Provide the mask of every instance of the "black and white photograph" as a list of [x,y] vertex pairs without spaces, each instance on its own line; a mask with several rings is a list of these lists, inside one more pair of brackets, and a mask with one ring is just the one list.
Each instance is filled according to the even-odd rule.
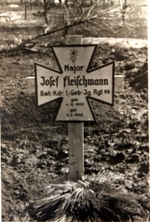
[[0,129],[1,141],[1,222],[7,222],[102,222],[150,222],[150,180],[149,117],[148,38],[148,0],[0,0],[0,80],[1,96],[0,103],[1,125]]

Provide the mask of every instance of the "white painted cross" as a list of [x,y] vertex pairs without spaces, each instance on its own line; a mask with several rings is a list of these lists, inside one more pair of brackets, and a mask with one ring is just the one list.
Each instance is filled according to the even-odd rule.
[[94,121],[94,116],[92,112],[88,98],[92,98],[113,105],[114,83],[114,64],[113,62],[101,67],[91,70],[89,69],[90,65],[96,46],[97,45],[66,45],[64,46],[60,46],[52,47],[52,49],[58,64],[59,70],[54,70],[39,64],[35,63],[35,75],[37,98],[37,105],[39,106],[57,99],[62,98],[61,104],[57,114],[56,121],[82,121],[80,122],[89,121]]
[[57,61],[59,69],[55,70],[45,66],[35,63],[35,69],[36,77],[28,77],[28,90],[30,93],[34,93],[36,87],[37,103],[39,106],[62,97],[62,101],[56,119],[58,121],[68,121],[69,152],[69,177],[74,180],[81,179],[84,174],[84,150],[83,146],[84,142],[84,128],[83,121],[93,121],[94,117],[88,99],[91,98],[113,105],[113,96],[114,92],[123,92],[123,76],[121,75],[114,76],[114,63],[110,63],[106,65],[93,70],[89,69],[96,45],[80,45],[82,41],[82,37],[77,35],[73,36],[66,36],[66,43],[69,46],[61,46],[53,47],[53,52]]

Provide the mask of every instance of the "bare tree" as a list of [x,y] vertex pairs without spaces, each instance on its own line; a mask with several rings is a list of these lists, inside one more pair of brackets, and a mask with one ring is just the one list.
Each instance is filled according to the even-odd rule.
[[[50,25],[47,16],[48,11],[47,6],[47,1],[51,1],[49,0],[42,0],[43,2],[44,7],[45,11],[45,31],[42,33],[36,36],[31,39],[28,39],[20,44],[16,46],[16,49],[12,49],[17,51],[26,48],[26,44],[39,38],[43,36],[52,34],[57,32],[62,31],[66,34],[78,34],[77,31],[78,29],[80,33],[86,31],[91,35],[91,33],[95,35],[97,35],[97,30],[101,30],[101,36],[105,36],[105,31],[103,34],[103,30],[110,31],[114,34],[118,33],[120,29],[116,29],[117,25],[116,23],[109,22],[113,19],[117,20],[118,22],[118,27],[122,26],[122,25],[126,27],[131,30],[132,30],[132,25],[124,21],[121,25],[119,19],[115,18],[119,18],[123,19],[122,12],[122,2],[123,1],[119,0],[120,4],[119,5],[115,5],[106,9],[103,9],[103,1],[99,0],[96,1],[92,3],[89,7],[85,7],[84,4],[84,0],[79,0],[75,2],[75,3],[77,7],[67,5],[64,1],[61,1],[62,9],[62,14],[64,15],[63,22],[59,23],[59,22],[56,23],[52,18]],[[124,0],[124,9],[126,9],[127,5],[127,0]],[[80,7],[80,10],[76,10],[79,9]]]
[[[48,17],[47,16],[48,12],[50,9],[54,4],[54,0],[41,0],[44,10],[44,15],[45,23],[47,26],[49,22],[48,21]],[[61,3],[61,0],[60,1]]]
[[[85,0],[59,0],[59,3],[62,7],[62,13],[59,12],[64,21],[60,20],[60,24],[64,23],[64,27],[80,22],[86,21],[86,25],[85,28],[87,30],[89,26],[92,30],[96,29],[93,27],[104,29],[104,27],[108,27],[111,31],[115,32],[111,26],[111,24],[109,25],[108,26],[106,20],[108,20],[113,17],[118,16],[117,14],[120,9],[120,18],[122,19],[122,23],[121,24],[125,25],[125,14],[127,2],[127,0],[117,0],[119,1],[119,5],[113,5],[113,0],[96,0],[98,1],[92,0],[89,1]],[[44,8],[44,16],[46,27],[46,32],[51,29],[47,27],[55,28],[58,27],[59,23],[58,18],[58,13],[54,14],[52,18],[52,14],[50,19],[52,20],[48,21],[48,17],[49,9],[53,8],[54,0],[41,0],[43,4]],[[67,28],[65,32],[67,35]],[[88,1],[88,6],[87,4]]]
[[123,4],[123,0],[119,0],[120,6],[122,17],[122,21],[125,22],[125,13],[127,5],[127,0],[124,0],[124,2]]
[[45,22],[48,26],[47,12],[47,4],[46,0],[43,0],[44,12],[44,16]]

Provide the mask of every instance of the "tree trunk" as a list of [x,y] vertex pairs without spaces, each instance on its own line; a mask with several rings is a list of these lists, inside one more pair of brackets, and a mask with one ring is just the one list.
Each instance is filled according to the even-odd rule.
[[124,3],[123,9],[126,9],[127,5],[127,0],[125,0]]
[[125,0],[124,3],[122,11],[122,13],[123,23],[125,20],[125,12],[127,5],[127,0]]
[[47,7],[46,0],[43,0],[44,6],[44,16],[45,22],[48,26],[47,12]]

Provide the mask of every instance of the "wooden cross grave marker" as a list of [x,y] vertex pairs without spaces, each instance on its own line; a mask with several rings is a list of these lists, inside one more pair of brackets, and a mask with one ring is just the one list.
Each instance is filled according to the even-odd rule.
[[[97,45],[81,45],[81,36],[69,36],[67,42],[68,44],[64,46],[53,46],[52,50],[56,59],[59,69],[55,70],[37,63],[35,63],[35,80],[34,91],[36,87],[37,106],[40,106],[55,100],[61,97],[61,103],[56,117],[56,121],[68,121],[69,153],[69,171],[70,179],[76,180],[81,179],[84,174],[84,155],[83,142],[84,144],[83,122],[88,121],[94,121],[95,119],[88,99],[91,98],[108,104],[113,105],[114,87],[114,62],[105,65],[91,70],[89,68]],[[30,88],[32,82],[33,78],[28,78],[29,84]]]

